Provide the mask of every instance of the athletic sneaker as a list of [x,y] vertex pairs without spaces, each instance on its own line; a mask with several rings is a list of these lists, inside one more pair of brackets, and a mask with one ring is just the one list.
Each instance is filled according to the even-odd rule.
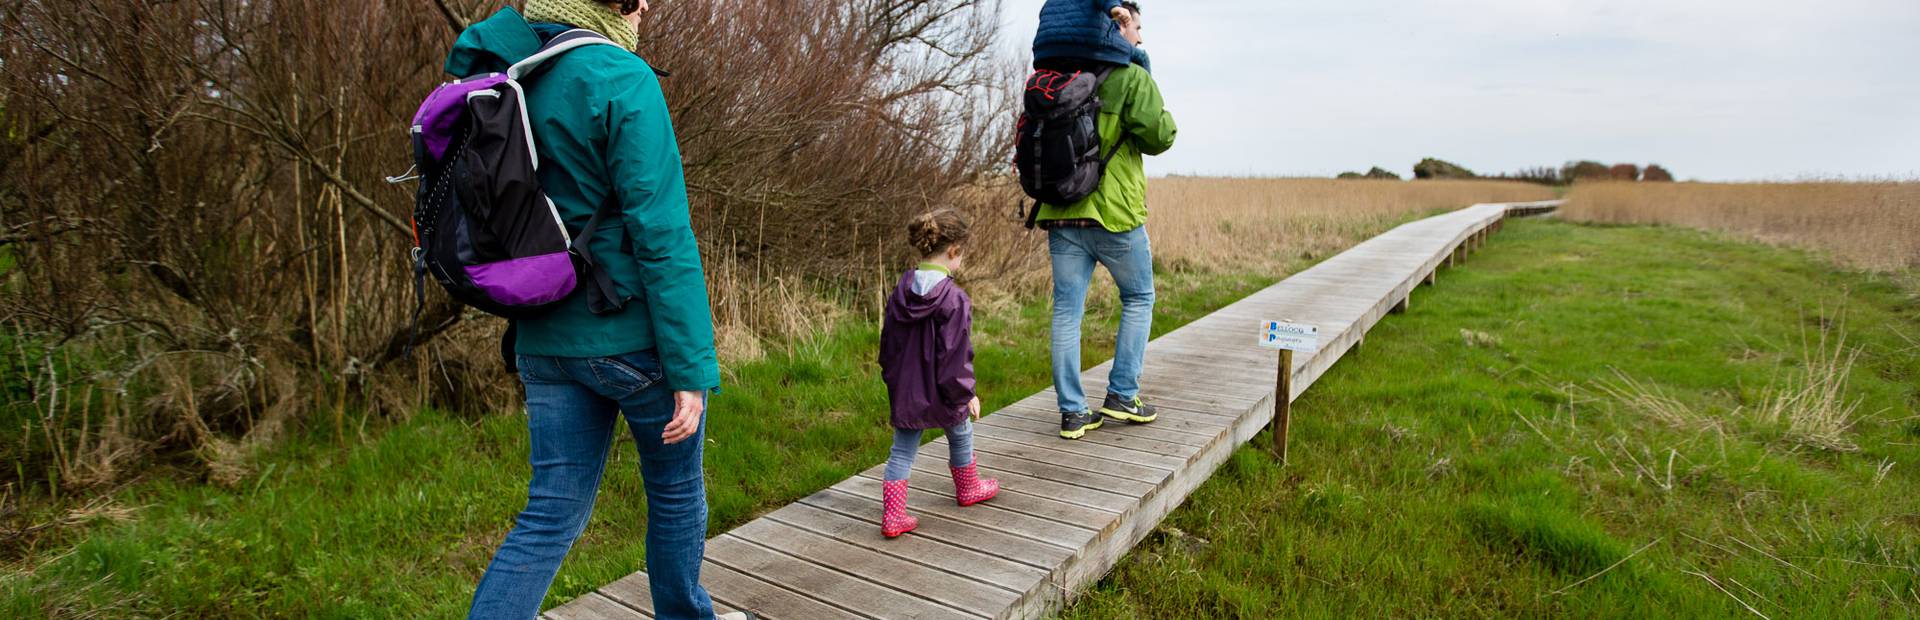
[[1060,436],[1067,439],[1078,439],[1084,436],[1086,432],[1100,427],[1103,421],[1100,416],[1087,411],[1072,413],[1063,413]]
[[1155,408],[1146,404],[1137,396],[1129,400],[1108,393],[1099,412],[1108,417],[1133,423],[1140,424],[1150,423],[1157,419],[1157,412]]

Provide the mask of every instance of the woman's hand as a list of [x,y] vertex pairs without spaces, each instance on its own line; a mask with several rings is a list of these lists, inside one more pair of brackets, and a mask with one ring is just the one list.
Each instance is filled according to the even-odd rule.
[[970,415],[972,420],[977,422],[981,415],[981,409],[982,407],[980,399],[976,396],[969,402],[968,407]]
[[705,403],[705,393],[696,391],[674,392],[675,412],[673,419],[665,426],[662,438],[664,444],[675,444],[685,440],[697,433],[701,425],[701,418],[704,413]]

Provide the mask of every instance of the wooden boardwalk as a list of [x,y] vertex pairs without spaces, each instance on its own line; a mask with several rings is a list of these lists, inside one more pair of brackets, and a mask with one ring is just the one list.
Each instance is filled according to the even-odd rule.
[[[1481,244],[1507,217],[1550,212],[1559,202],[1475,206],[1403,225],[1149,343],[1142,380],[1145,398],[1161,409],[1159,421],[1149,425],[1107,424],[1078,441],[1060,440],[1054,393],[1050,388],[985,417],[975,427],[975,447],[982,474],[1000,479],[1002,492],[988,503],[960,509],[955,505],[943,438],[925,447],[915,466],[908,506],[921,522],[917,531],[889,541],[879,533],[882,466],[875,467],[708,541],[702,577],[720,611],[747,609],[773,619],[877,618],[1032,618],[1045,616],[1104,575],[1241,445],[1267,425],[1273,414],[1277,353],[1255,346],[1262,319],[1289,320],[1319,327],[1320,350],[1294,356],[1291,400],[1304,391],[1389,312],[1406,310],[1413,290]],[[636,573],[548,612],[552,620],[652,618],[645,573]],[[1089,400],[1102,398],[1109,362],[1082,373]]]

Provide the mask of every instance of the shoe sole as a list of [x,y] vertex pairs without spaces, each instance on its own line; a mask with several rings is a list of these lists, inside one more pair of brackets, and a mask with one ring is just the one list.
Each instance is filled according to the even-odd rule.
[[1104,407],[1098,411],[1104,416],[1131,423],[1140,424],[1151,423],[1157,419],[1157,415],[1153,416],[1141,416],[1122,411],[1105,408]]
[[1093,430],[1097,430],[1104,421],[1097,420],[1093,423],[1083,426],[1079,429],[1074,431],[1062,430],[1059,435],[1066,439],[1078,439],[1084,437],[1087,432]]
[[976,499],[970,502],[961,502],[956,498],[958,506],[963,507],[968,507],[982,503],[997,497],[997,490],[996,493],[982,498]]

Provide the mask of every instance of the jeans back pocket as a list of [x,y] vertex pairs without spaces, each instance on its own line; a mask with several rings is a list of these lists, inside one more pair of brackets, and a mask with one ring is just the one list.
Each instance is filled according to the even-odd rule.
[[664,369],[654,355],[645,352],[616,356],[593,358],[586,362],[598,385],[596,390],[609,398],[623,399],[655,385],[664,379]]

